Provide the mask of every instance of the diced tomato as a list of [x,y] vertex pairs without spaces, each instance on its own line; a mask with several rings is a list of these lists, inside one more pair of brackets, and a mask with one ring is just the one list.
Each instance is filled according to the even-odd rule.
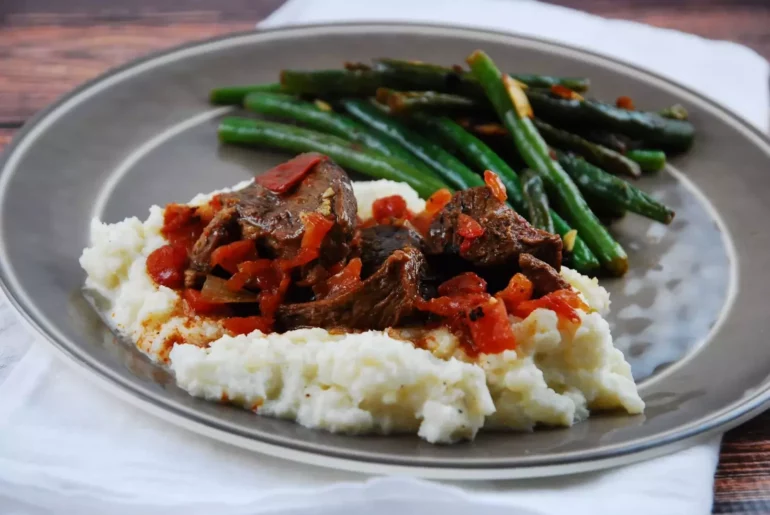
[[204,229],[205,225],[198,214],[196,208],[182,204],[172,204],[166,206],[164,213],[164,221],[161,233],[171,244],[183,247],[189,249],[198,238]]
[[186,249],[180,246],[169,245],[165,245],[152,252],[148,257],[146,263],[146,268],[148,273],[155,283],[171,288],[178,289],[184,287],[184,273],[187,266],[188,257]]
[[527,277],[520,273],[516,273],[511,279],[505,289],[502,290],[496,294],[496,297],[503,302],[509,312],[513,312],[520,303],[531,300],[533,290],[533,284]]
[[274,192],[279,194],[287,192],[300,182],[318,163],[328,159],[328,157],[317,153],[305,153],[299,155],[292,159],[269,170],[255,179],[257,183]]
[[452,193],[447,189],[440,189],[435,192],[427,199],[426,203],[425,212],[432,214],[438,213],[440,211],[452,200]]
[[263,290],[261,294],[259,303],[262,316],[272,319],[279,306],[283,301],[290,284],[290,275],[284,272],[277,286],[267,290]]
[[380,224],[391,224],[410,219],[412,214],[408,212],[406,201],[399,195],[391,195],[391,196],[380,198],[374,201],[372,205],[373,218]]
[[556,84],[557,85],[552,85],[550,89],[551,93],[562,98],[569,99],[578,99],[582,98],[579,94],[572,90],[564,86]]
[[464,238],[471,239],[477,238],[483,235],[485,231],[483,227],[475,220],[470,216],[463,213],[458,214],[458,220],[457,233]]
[[492,193],[494,197],[498,199],[501,202],[505,202],[507,199],[507,192],[504,185],[498,175],[494,172],[490,170],[486,170],[484,173],[484,179],[485,183]]
[[227,306],[223,304],[209,302],[203,299],[200,291],[188,288],[183,291],[183,298],[189,310],[198,315],[226,315],[229,311]]
[[423,236],[426,236],[428,232],[433,220],[435,216],[434,214],[431,214],[426,211],[417,214],[411,221],[411,223],[415,230]]
[[423,300],[418,300],[415,305],[419,310],[432,313],[444,317],[453,317],[464,314],[468,310],[488,301],[491,296],[485,293],[470,294],[451,296],[444,296],[431,299],[427,301]]
[[516,342],[504,303],[491,298],[488,302],[470,310],[467,315],[467,322],[474,350],[481,353],[494,354],[515,348]]
[[444,296],[449,296],[472,293],[485,293],[487,285],[486,281],[473,272],[465,272],[450,279],[442,283],[438,288],[439,295]]
[[525,318],[534,311],[539,308],[549,309],[557,313],[559,317],[576,323],[580,323],[580,317],[576,310],[588,311],[588,307],[573,290],[556,290],[536,300],[531,300],[519,303],[512,311],[513,314],[521,318]]
[[483,235],[485,231],[483,227],[478,222],[468,215],[461,213],[458,215],[457,234],[461,236],[463,240],[460,245],[460,253],[461,255],[468,251],[474,240]]
[[263,333],[270,333],[272,330],[272,323],[270,319],[260,316],[250,316],[248,317],[231,317],[222,321],[223,325],[226,330],[233,335],[249,334],[257,329]]
[[626,96],[621,96],[616,99],[616,106],[623,109],[630,110],[635,110],[635,107],[633,101],[630,97]]
[[320,248],[324,239],[335,223],[316,212],[304,214],[303,221],[305,229],[301,243],[301,247],[297,255],[293,259],[282,261],[281,266],[285,270],[304,265],[312,261],[318,257],[320,253]]
[[237,265],[237,271],[228,281],[228,288],[234,291],[240,290],[247,286],[262,289],[262,290],[277,287],[280,281],[280,271],[275,262],[267,259],[258,259],[256,260],[243,262]]
[[354,258],[340,271],[328,279],[325,284],[326,288],[325,297],[329,298],[341,295],[351,290],[361,283],[361,278],[362,262],[360,258]]
[[425,209],[413,217],[411,221],[414,228],[422,235],[426,235],[435,216],[439,212],[451,201],[452,195],[450,191],[446,189],[439,189],[427,199]]
[[212,253],[210,262],[212,267],[218,266],[231,274],[238,272],[238,264],[243,262],[257,259],[256,243],[252,240],[241,240],[216,248]]

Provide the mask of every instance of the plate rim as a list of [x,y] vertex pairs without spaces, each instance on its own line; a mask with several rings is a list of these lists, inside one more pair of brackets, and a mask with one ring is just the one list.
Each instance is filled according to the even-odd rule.
[[[572,451],[563,456],[507,458],[521,462],[516,464],[487,462],[479,464],[422,466],[415,463],[404,463],[402,459],[370,459],[360,456],[351,456],[349,451],[310,449],[284,442],[275,442],[263,437],[247,436],[222,423],[212,425],[210,420],[191,408],[182,409],[159,396],[140,389],[106,369],[102,364],[78,354],[67,342],[67,338],[60,338],[27,310],[21,300],[26,296],[18,285],[14,288],[13,270],[4,252],[0,251],[0,291],[38,341],[44,340],[80,372],[114,394],[152,414],[189,430],[242,447],[284,458],[324,466],[370,473],[397,473],[447,479],[453,478],[480,479],[529,477],[564,474],[605,468],[642,460],[685,447],[691,440],[700,439],[735,426],[760,412],[770,398],[770,383],[760,384],[752,394],[702,418],[696,426],[692,423],[667,431],[656,438],[647,437],[599,449]],[[237,32],[189,42],[137,58],[112,69],[78,86],[30,118],[18,132],[0,157],[0,203],[4,199],[7,183],[13,175],[8,166],[20,147],[34,144],[34,139],[28,143],[29,136],[51,115],[81,94],[127,71],[175,53],[224,41],[275,33],[325,31],[373,28],[414,31],[421,28],[457,35],[484,36],[526,42],[553,50],[567,52],[603,61],[607,64],[646,75],[666,85],[683,91],[714,111],[724,120],[751,137],[770,157],[770,138],[724,105],[675,81],[649,70],[600,53],[548,39],[509,32],[457,25],[395,22],[359,22],[305,24]]]

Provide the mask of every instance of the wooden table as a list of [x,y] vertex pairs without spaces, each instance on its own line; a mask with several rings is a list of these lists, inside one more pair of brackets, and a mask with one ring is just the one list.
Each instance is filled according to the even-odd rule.
[[[67,91],[110,68],[142,55],[189,41],[249,29],[280,5],[284,0],[223,0],[208,3],[213,7],[200,7],[204,2],[189,0],[158,2],[154,0],[125,0],[121,2],[104,2],[100,0],[0,0],[0,149],[9,142],[13,134],[29,117]],[[657,26],[681,30],[711,38],[732,40],[746,45],[770,59],[770,3],[766,0],[679,0],[664,2],[657,0],[560,0],[554,3],[577,8],[608,17],[634,20]],[[770,411],[730,432],[724,438],[716,479],[714,512],[737,514],[770,513]]]

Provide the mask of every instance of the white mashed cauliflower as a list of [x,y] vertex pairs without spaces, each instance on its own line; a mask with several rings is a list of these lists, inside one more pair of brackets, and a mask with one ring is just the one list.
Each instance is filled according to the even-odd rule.
[[[581,314],[581,325],[560,324],[555,312],[538,308],[524,320],[510,317],[518,347],[500,354],[471,357],[465,354],[457,338],[445,329],[431,330],[423,350],[397,337],[397,332],[372,331],[355,334],[332,334],[322,329],[300,329],[281,334],[254,333],[234,337],[227,335],[217,321],[186,317],[179,308],[180,296],[171,289],[155,285],[146,272],[145,259],[154,250],[167,243],[160,233],[164,209],[154,205],[144,223],[135,217],[113,224],[91,221],[91,246],[85,249],[79,261],[87,273],[86,287],[99,293],[110,303],[109,317],[114,325],[152,359],[171,367],[180,386],[196,397],[235,403],[260,414],[295,420],[304,426],[354,434],[412,432],[432,443],[446,443],[473,438],[480,428],[530,430],[538,424],[567,427],[588,417],[590,410],[621,409],[633,415],[645,409],[622,353],[614,347],[607,322],[601,317],[609,311],[609,294],[595,280],[563,267],[562,275],[581,295],[594,312]],[[395,194],[403,196],[412,212],[422,211],[424,203],[408,185],[386,180],[353,183],[361,219],[369,219],[373,200]],[[190,203],[196,205],[205,203],[216,193],[244,188],[248,181],[229,189],[196,196]]]

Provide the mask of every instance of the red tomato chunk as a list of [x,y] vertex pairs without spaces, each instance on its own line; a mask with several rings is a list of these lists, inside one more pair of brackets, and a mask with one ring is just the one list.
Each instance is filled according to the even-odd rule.
[[204,228],[204,223],[198,215],[196,208],[182,204],[170,204],[166,206],[164,213],[164,223],[160,233],[172,244],[188,248],[190,248],[200,235]]
[[238,272],[238,265],[243,262],[257,259],[257,254],[255,242],[251,240],[242,240],[216,248],[211,255],[211,266],[214,267],[218,266],[231,274]]
[[513,276],[504,290],[500,291],[496,294],[496,298],[503,301],[508,311],[513,312],[520,303],[531,300],[533,292],[533,284],[527,277],[520,273],[518,273]]
[[635,107],[633,101],[630,97],[626,96],[621,96],[616,99],[616,106],[623,109],[630,110],[635,110]]
[[516,342],[504,303],[491,298],[487,303],[470,310],[467,315],[467,325],[469,329],[474,350],[481,353],[493,354],[516,348]]
[[304,265],[312,261],[318,257],[320,253],[320,248],[327,234],[335,223],[329,220],[319,213],[313,212],[305,215],[303,221],[305,229],[301,243],[301,248],[297,255],[294,259],[282,261],[282,267],[285,270]]
[[411,218],[407,206],[406,201],[400,195],[393,195],[375,200],[372,206],[373,218],[380,224],[391,224],[398,221],[403,221]]
[[328,159],[328,157],[317,153],[305,153],[294,158],[273,168],[255,179],[257,183],[274,192],[279,194],[287,192],[295,186],[319,163]]
[[354,289],[361,281],[360,277],[362,268],[362,262],[360,258],[354,258],[339,272],[331,277],[326,282],[326,289],[327,287],[326,297],[336,297]]
[[183,291],[183,298],[188,308],[193,314],[200,315],[226,315],[229,311],[226,305],[218,303],[214,303],[204,300],[200,291],[188,288]]
[[580,323],[580,317],[576,310],[589,311],[588,307],[580,298],[577,293],[571,290],[557,290],[535,300],[531,300],[519,303],[511,313],[521,318],[525,318],[534,311],[539,308],[544,308],[556,312],[559,317],[575,323]]
[[484,179],[487,186],[491,191],[492,193],[499,201],[504,202],[507,200],[507,192],[504,185],[501,180],[497,174],[490,170],[486,170],[484,173]]
[[471,293],[485,293],[487,286],[486,281],[473,272],[465,272],[446,281],[438,287],[438,293],[442,296],[448,296]]
[[152,252],[148,257],[146,263],[146,268],[149,275],[153,280],[157,284],[171,288],[178,289],[184,287],[184,274],[187,264],[187,251],[183,247],[171,245],[165,245]]

